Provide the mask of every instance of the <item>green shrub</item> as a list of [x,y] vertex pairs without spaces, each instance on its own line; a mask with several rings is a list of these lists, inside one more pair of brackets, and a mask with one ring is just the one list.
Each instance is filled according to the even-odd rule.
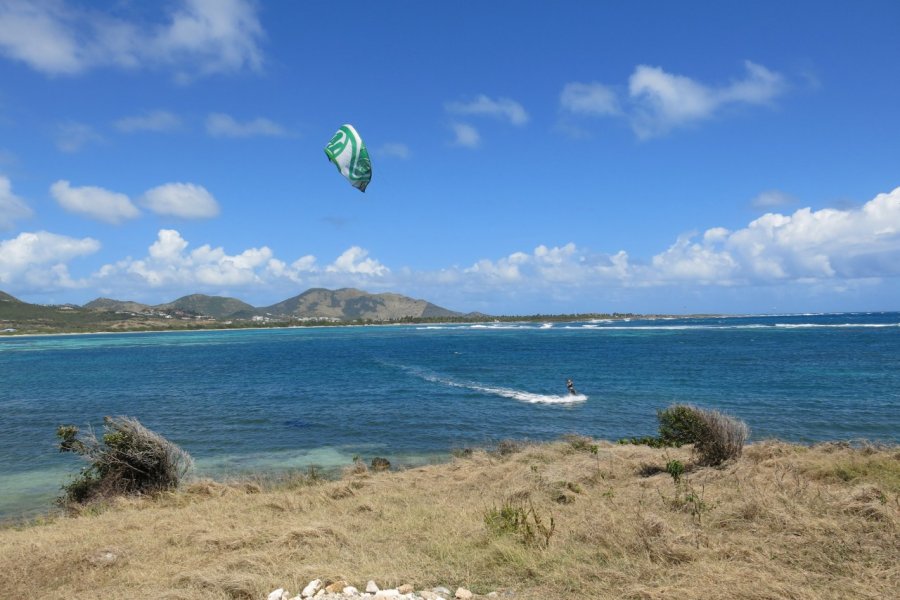
[[677,447],[692,443],[699,463],[705,465],[718,465],[727,460],[740,456],[745,442],[749,437],[749,429],[744,422],[714,410],[701,409],[690,405],[674,405],[656,412],[659,423],[659,437],[649,436],[625,438],[619,440],[620,444],[646,445],[654,448]]
[[514,534],[519,532],[526,520],[527,514],[523,506],[506,501],[500,508],[493,507],[486,512],[484,516],[484,521],[487,528],[493,533],[499,535]]
[[671,476],[676,484],[679,483],[681,477],[685,470],[684,464],[680,461],[676,459],[674,459],[667,462],[665,470]]
[[135,418],[123,417],[104,417],[104,433],[101,441],[91,432],[79,438],[79,429],[72,425],[60,426],[57,430],[60,452],[72,452],[81,456],[90,463],[72,482],[63,486],[64,494],[59,500],[61,504],[85,502],[118,495],[153,493],[175,488],[189,471],[193,463],[191,457],[179,447],[141,425]]
[[485,525],[490,532],[496,535],[513,535],[525,546],[536,546],[545,548],[549,546],[550,539],[555,531],[555,522],[551,513],[548,525],[536,511],[531,501],[516,497],[509,497],[499,508],[493,507],[487,511],[484,516]]
[[695,453],[700,464],[713,466],[721,464],[727,460],[738,457],[742,454],[743,446],[749,436],[749,429],[744,422],[714,410],[700,408],[688,405],[674,405],[658,412],[660,440],[675,445],[693,444]]
[[389,460],[383,457],[374,457],[371,462],[371,467],[373,471],[378,472],[387,471],[391,469],[391,464]]
[[618,444],[623,445],[644,445],[655,448],[660,448],[673,447],[675,444],[666,441],[658,437],[652,436],[641,436],[639,437],[622,438],[618,440]]
[[589,450],[593,440],[589,437],[577,434],[565,434],[562,439],[569,443],[572,448],[577,451],[585,451]]
[[674,405],[668,408],[656,411],[659,424],[659,439],[663,444],[677,447],[682,445],[695,443],[706,435],[706,425],[702,417],[700,409],[687,405]]

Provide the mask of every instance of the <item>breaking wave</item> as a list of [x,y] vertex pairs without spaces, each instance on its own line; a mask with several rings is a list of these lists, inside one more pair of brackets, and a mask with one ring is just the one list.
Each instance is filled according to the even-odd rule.
[[[799,322],[793,323],[774,320],[767,316],[768,322],[745,323],[730,321],[726,319],[716,321],[700,320],[693,322],[671,323],[661,323],[652,321],[673,321],[677,318],[663,318],[639,321],[631,321],[627,319],[594,319],[590,321],[561,323],[539,322],[452,324],[428,325],[415,327],[420,330],[440,330],[445,329],[497,331],[502,330],[551,330],[616,331],[667,331],[716,330],[720,331],[735,330],[771,329],[779,328],[792,329],[814,328],[825,329],[870,328],[893,328],[900,327],[899,322]],[[780,315],[776,317],[813,317],[818,316],[813,314],[805,315]]]

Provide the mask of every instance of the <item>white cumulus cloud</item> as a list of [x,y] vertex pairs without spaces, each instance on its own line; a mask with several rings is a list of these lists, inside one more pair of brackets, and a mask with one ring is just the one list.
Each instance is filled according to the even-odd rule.
[[233,71],[245,68],[256,70],[262,66],[262,52],[258,45],[264,34],[257,15],[256,3],[245,0],[186,0],[181,9],[174,13],[170,24],[155,33],[153,50],[166,62],[174,64],[195,62],[203,74]]
[[628,97],[621,97],[615,93],[613,88],[599,83],[572,82],[565,85],[560,97],[560,106],[565,113],[574,115],[623,117],[628,120],[637,136],[643,139],[663,135],[676,128],[696,123],[716,116],[729,106],[769,104],[786,90],[785,77],[749,60],[744,62],[745,76],[724,85],[709,85],[683,75],[668,73],[659,66],[637,65],[628,82]]
[[229,115],[221,113],[211,113],[206,120],[206,129],[208,134],[214,137],[241,137],[264,136],[278,137],[287,135],[286,129],[273,121],[260,117],[243,122],[238,121]]
[[102,137],[89,125],[82,123],[69,121],[58,125],[56,133],[56,146],[60,151],[68,153],[74,153],[79,151],[84,146],[90,143],[102,141]]
[[[592,250],[574,243],[538,245],[529,251],[517,250],[498,258],[482,258],[465,267],[441,266],[417,272],[404,266],[390,268],[359,246],[351,246],[330,262],[321,263],[310,253],[295,259],[278,258],[266,245],[229,253],[224,248],[207,244],[193,249],[177,230],[162,228],[142,259],[127,258],[105,265],[90,278],[90,283],[115,295],[117,290],[128,290],[127,295],[142,297],[149,293],[177,295],[205,291],[241,296],[265,293],[273,301],[295,294],[299,287],[358,287],[369,290],[389,290],[439,301],[444,298],[491,300],[495,306],[504,304],[497,299],[533,298],[537,302],[560,302],[563,306],[576,300],[656,294],[664,298],[678,290],[691,295],[718,287],[720,293],[764,297],[779,290],[806,291],[808,298],[861,292],[880,281],[900,282],[900,187],[847,210],[802,208],[786,215],[771,211],[738,228],[714,227],[682,235],[650,256],[633,258],[626,249]],[[9,283],[47,289],[84,285],[68,277],[67,264],[70,259],[97,251],[99,243],[88,238],[81,240],[40,232],[0,242],[0,280],[10,292]]]
[[478,96],[474,100],[467,102],[448,102],[445,107],[450,113],[463,115],[488,116],[505,120],[514,125],[520,126],[526,124],[529,120],[529,115],[520,103],[508,98],[492,99],[483,94]]
[[455,134],[454,145],[470,148],[475,148],[479,146],[481,140],[480,135],[477,129],[469,124],[461,123],[455,123],[450,126]]
[[154,260],[162,264],[174,264],[181,261],[183,251],[188,247],[188,242],[184,240],[178,231],[163,229],[158,232],[158,238],[149,248],[149,256]]
[[753,221],[746,227],[730,233],[720,228],[708,232],[700,242],[684,237],[652,260],[660,279],[683,278],[727,284],[815,280],[841,280],[872,277],[892,277],[900,275],[900,187],[889,193],[880,194],[860,208],[847,210],[802,208],[789,215],[768,213]]
[[214,217],[219,214],[219,206],[214,197],[202,186],[190,183],[169,183],[154,188],[146,192],[141,199],[142,205],[157,214],[173,216],[188,219],[201,219]]
[[718,251],[712,241],[716,236],[704,236],[704,243],[694,243],[691,236],[682,236],[664,252],[654,256],[652,260],[652,269],[641,273],[641,280],[650,284],[678,281],[687,281],[703,284],[729,284],[737,274],[739,266],[737,262],[729,253]]
[[114,264],[106,265],[94,276],[108,286],[119,277],[154,288],[189,289],[196,287],[205,288],[223,286],[241,286],[255,284],[263,280],[256,270],[272,258],[272,251],[266,247],[248,249],[238,255],[228,255],[223,248],[205,245],[188,252],[189,244],[177,230],[163,229],[158,232],[157,240],[148,248],[148,256],[138,260],[126,259]]
[[203,290],[219,293],[224,289],[243,289],[248,290],[293,288],[297,284],[338,287],[366,285],[377,282],[391,273],[388,268],[368,255],[367,250],[353,246],[336,258],[334,262],[324,267],[319,267],[314,256],[306,255],[289,263],[276,257],[269,247],[250,248],[231,255],[223,248],[206,244],[193,249],[176,229],[160,229],[156,239],[148,248],[147,256],[139,259],[128,258],[105,265],[94,274],[93,278],[97,285],[109,290],[121,289],[138,290],[172,290],[173,294],[185,294]]
[[353,246],[340,255],[332,264],[326,267],[326,272],[335,273],[346,273],[376,276],[382,276],[388,273],[389,269],[376,260],[368,257],[368,252],[357,246]]
[[665,133],[674,128],[711,117],[721,108],[731,104],[766,104],[783,91],[784,85],[782,76],[750,61],[745,61],[747,77],[723,87],[711,87],[683,76],[666,73],[661,68],[639,65],[629,80],[629,93],[637,105],[632,120],[632,126],[639,137],[646,138]]
[[25,1],[8,0],[0,5],[0,51],[10,57],[21,61],[38,70],[53,74],[79,72],[84,59],[79,44],[67,23],[71,16],[69,11],[61,3],[36,3]]
[[468,274],[491,281],[507,282],[516,281],[522,279],[522,275],[514,255],[507,258],[502,258],[495,261],[487,259],[481,259],[469,268],[465,269],[464,273]]
[[[609,254],[595,254],[572,243],[550,247],[541,244],[531,252],[516,252],[498,259],[481,259],[468,268],[444,270],[441,276],[473,290],[483,287],[508,290],[575,289],[590,287],[647,287],[689,284],[701,286],[748,286],[778,283],[825,283],[840,289],[847,281],[877,277],[900,277],[900,187],[891,192],[879,195],[860,208],[847,210],[802,208],[789,215],[769,213],[734,231],[721,227],[710,228],[701,234],[686,234],[647,261],[633,262],[625,249]],[[436,281],[436,273],[418,276]]]
[[70,288],[82,285],[70,277],[66,263],[75,258],[95,253],[100,249],[100,242],[91,238],[79,239],[55,234],[44,231],[21,233],[14,238],[0,241],[0,281],[5,287],[11,284],[19,287],[44,288]]
[[797,200],[789,194],[778,190],[767,190],[759,194],[751,200],[751,206],[758,209],[765,209],[782,208],[796,204]]
[[189,79],[194,76],[248,69],[261,69],[263,58],[260,46],[264,33],[258,18],[256,3],[246,0],[183,0],[152,5],[164,12],[158,18],[141,22],[135,17],[130,19],[99,10],[93,6],[62,0],[35,2],[27,0],[4,0],[0,5],[0,53],[49,75],[75,75],[100,66],[133,69],[147,67],[166,67],[175,69],[181,79]]
[[512,285],[517,288],[535,290],[553,288],[560,289],[568,287],[578,288],[584,285],[590,286],[598,282],[617,278],[626,279],[628,275],[627,254],[615,257],[594,255],[570,242],[562,246],[547,246],[542,244],[536,247],[530,253],[518,251],[496,260],[484,259],[461,271],[470,285],[502,288]]
[[32,216],[33,212],[27,204],[19,197],[12,192],[12,186],[11,182],[7,177],[0,175],[0,230],[7,230],[12,229],[16,220],[27,218]]
[[126,220],[140,216],[140,212],[125,194],[112,192],[99,187],[88,186],[80,187],[72,187],[69,181],[60,180],[51,185],[50,192],[60,206],[70,212],[96,220],[112,224],[118,224]]
[[621,113],[619,100],[615,92],[611,87],[598,83],[585,83],[573,82],[565,85],[560,95],[560,104],[563,110],[576,114],[595,115],[617,115]]

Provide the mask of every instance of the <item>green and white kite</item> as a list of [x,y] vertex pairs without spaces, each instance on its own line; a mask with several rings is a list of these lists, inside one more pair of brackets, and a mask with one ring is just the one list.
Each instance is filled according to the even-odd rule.
[[364,192],[371,179],[372,170],[371,164],[367,150],[361,138],[352,125],[344,123],[332,138],[324,150],[330,161],[335,164],[340,173],[356,188]]

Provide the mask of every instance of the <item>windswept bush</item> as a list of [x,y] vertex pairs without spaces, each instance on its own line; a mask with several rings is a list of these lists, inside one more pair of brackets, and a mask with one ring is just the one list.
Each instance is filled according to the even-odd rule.
[[189,454],[168,440],[143,426],[134,417],[104,417],[104,433],[100,441],[92,431],[79,437],[79,429],[72,425],[60,426],[57,431],[60,452],[72,452],[81,456],[89,462],[76,479],[63,487],[64,495],[59,499],[60,503],[83,503],[118,495],[154,493],[176,488],[192,466],[193,462]]
[[744,446],[750,434],[749,427],[742,421],[714,410],[704,410],[703,419],[707,426],[707,436],[695,444],[695,451],[699,454],[702,464],[717,465],[727,460],[740,457]]
[[658,412],[660,439],[675,445],[693,444],[695,453],[700,464],[714,466],[741,455],[745,443],[749,436],[749,428],[744,422],[714,410],[700,408],[688,405],[674,405]]
[[703,418],[701,409],[688,405],[674,405],[656,412],[659,423],[659,439],[663,446],[678,446],[696,443],[706,435],[706,424]]

